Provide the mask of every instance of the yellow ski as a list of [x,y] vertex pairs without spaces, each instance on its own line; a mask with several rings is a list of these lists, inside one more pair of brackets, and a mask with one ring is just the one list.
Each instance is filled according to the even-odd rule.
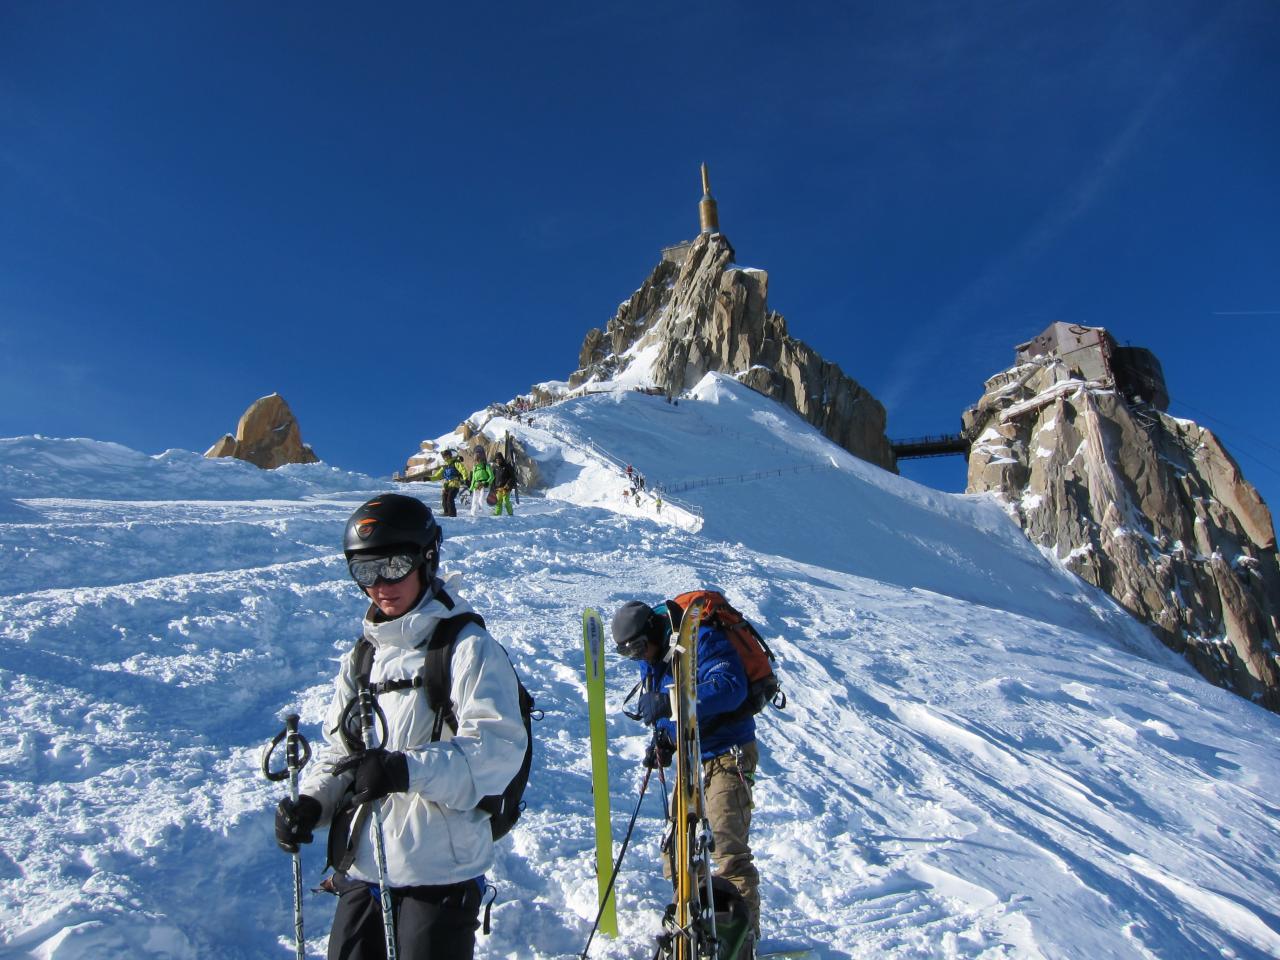
[[612,838],[608,767],[607,733],[605,710],[605,670],[602,620],[595,609],[587,608],[583,615],[583,636],[586,670],[586,688],[588,704],[596,836],[596,865],[600,914],[598,930],[610,936],[617,937],[616,903],[608,881],[612,871]]

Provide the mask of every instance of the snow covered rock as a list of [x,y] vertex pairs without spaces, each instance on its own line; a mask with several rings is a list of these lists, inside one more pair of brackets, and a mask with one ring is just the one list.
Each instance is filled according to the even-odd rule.
[[569,378],[572,385],[615,379],[634,364],[647,361],[651,365],[645,380],[668,395],[681,394],[709,372],[729,373],[754,389],[789,406],[840,446],[861,458],[891,470],[896,466],[885,432],[885,410],[871,394],[804,343],[789,336],[784,316],[767,308],[768,273],[734,266],[734,250],[722,234],[705,234],[693,241],[682,264],[664,258],[633,296],[623,303],[603,330],[589,330],[580,352],[579,369]]
[[1271,513],[1214,434],[1191,421],[1179,420],[1132,396],[1107,373],[1089,380],[1072,358],[1055,351],[1024,361],[990,379],[981,402],[966,414],[966,427],[974,438],[969,459],[968,493],[995,492],[1034,543],[1052,551],[1067,568],[1110,594],[1214,682],[1280,711],[1280,661],[1277,657],[1277,626],[1280,622],[1280,570]]
[[208,458],[234,457],[250,462],[265,469],[271,469],[290,463],[316,463],[319,459],[309,445],[302,442],[299,425],[286,401],[277,392],[254,402],[241,417],[234,438],[229,434],[225,435],[204,454]]

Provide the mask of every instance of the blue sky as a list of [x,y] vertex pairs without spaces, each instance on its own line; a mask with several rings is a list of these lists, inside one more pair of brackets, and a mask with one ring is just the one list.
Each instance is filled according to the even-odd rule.
[[[94,436],[145,450],[206,449],[256,397],[279,390],[295,409],[305,437],[329,463],[382,475],[471,411],[572,371],[585,331],[603,324],[653,267],[661,247],[697,232],[698,163],[709,163],[723,226],[744,264],[769,270],[771,304],[804,339],[884,401],[893,437],[949,431],[1018,344],[1056,319],[1109,327],[1120,341],[1151,347],[1163,361],[1175,412],[1217,429],[1270,504],[1280,501],[1280,440],[1272,379],[1280,332],[1280,6],[1273,2],[1086,2],[774,3],[485,5],[475,10],[319,3],[70,4],[11,0],[0,7],[0,435]],[[908,464],[906,474],[955,490],[964,481],[961,461]]]

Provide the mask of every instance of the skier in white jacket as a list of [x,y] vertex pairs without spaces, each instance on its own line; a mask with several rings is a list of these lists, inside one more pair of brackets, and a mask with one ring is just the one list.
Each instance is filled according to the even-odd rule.
[[522,765],[527,743],[516,676],[506,653],[481,625],[469,621],[458,631],[451,662],[449,696],[457,729],[439,721],[421,682],[428,642],[441,623],[472,611],[436,577],[441,531],[427,507],[415,498],[387,493],[362,505],[348,521],[344,545],[350,573],[372,601],[362,623],[363,636],[373,647],[367,678],[385,720],[385,739],[378,748],[365,751],[360,741],[356,652],[344,655],[324,727],[330,762],[311,764],[297,804],[282,799],[276,814],[276,840],[288,852],[311,840],[316,826],[330,826],[329,855],[336,872],[328,883],[340,898],[329,941],[328,960],[362,960],[386,957],[375,851],[375,818],[367,814],[371,803],[380,805],[399,957],[409,960],[472,960],[486,873],[494,861],[489,815],[476,807],[483,797],[502,793]]

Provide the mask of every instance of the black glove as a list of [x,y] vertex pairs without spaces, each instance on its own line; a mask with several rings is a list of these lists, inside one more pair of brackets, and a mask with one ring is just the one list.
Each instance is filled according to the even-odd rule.
[[357,805],[384,798],[391,793],[407,791],[409,784],[409,776],[406,756],[400,752],[389,752],[382,748],[377,748],[345,758],[332,768],[335,776],[355,769],[353,802]]
[[646,751],[644,759],[644,766],[651,769],[658,766],[665,768],[670,766],[675,752],[675,744],[664,730],[658,730]]
[[637,708],[640,718],[647,726],[653,726],[658,720],[672,716],[670,696],[662,691],[649,691],[641,694],[638,701]]
[[296,803],[287,796],[279,802],[275,817],[275,833],[277,842],[281,849],[289,853],[298,853],[300,843],[310,843],[313,839],[313,831],[322,814],[321,802],[310,796],[304,794],[299,796]]

